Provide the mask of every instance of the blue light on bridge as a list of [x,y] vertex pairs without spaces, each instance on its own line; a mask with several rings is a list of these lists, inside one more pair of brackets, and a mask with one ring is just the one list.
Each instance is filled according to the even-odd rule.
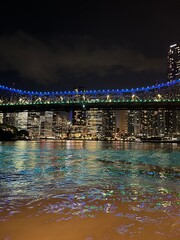
[[73,91],[55,92],[41,92],[27,91],[13,88],[0,85],[0,89],[12,92],[15,92],[22,95],[33,95],[37,96],[37,95],[41,96],[45,96],[64,95],[73,95],[80,94],[78,95],[86,94],[97,93],[101,94],[114,93],[114,92],[119,93],[128,93],[146,91],[158,89],[165,87],[170,87],[168,86],[174,85],[180,83],[180,79],[179,79],[164,83],[161,84],[144,87],[133,89],[119,89],[113,90],[115,89],[109,90],[111,89],[104,90],[106,89],[100,90],[86,90],[84,93],[83,91],[77,92]]

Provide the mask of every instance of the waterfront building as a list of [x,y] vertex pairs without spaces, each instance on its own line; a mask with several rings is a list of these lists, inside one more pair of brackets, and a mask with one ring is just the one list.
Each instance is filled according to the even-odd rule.
[[103,132],[104,138],[110,139],[108,138],[114,138],[116,133],[116,115],[115,110],[103,110]]
[[81,138],[85,136],[86,132],[86,110],[73,110],[72,113],[72,121],[71,119],[72,124],[71,133],[71,137],[76,138]]
[[165,134],[165,111],[163,110],[156,110],[158,111],[153,111],[153,122],[152,126],[153,132],[153,136],[164,136]]
[[71,137],[78,138],[103,139],[115,137],[116,129],[116,115],[114,110],[100,110],[96,108],[92,108],[89,110],[76,110],[72,112],[72,120]]
[[96,108],[92,108],[88,111],[87,112],[87,138],[94,139],[99,138],[103,138],[104,134],[103,133],[103,111]]
[[178,127],[178,121],[177,121],[178,119],[176,117],[179,112],[180,111],[170,110],[165,110],[164,113],[165,123],[164,134],[167,136],[172,136],[172,135],[177,133],[176,131]]
[[3,113],[0,113],[0,124],[4,123],[3,122]]
[[[128,135],[131,136],[139,136],[141,133],[141,111],[133,110],[128,110],[128,118],[127,116],[128,122]],[[145,127],[146,125],[146,119],[145,121]]]
[[[71,113],[70,122],[72,123],[70,128],[69,131],[69,137],[76,138],[84,138],[86,134],[87,130],[86,125],[86,110],[73,110]],[[86,98],[85,97],[83,93],[84,91],[85,93],[85,88],[81,86],[77,87],[76,87],[73,89],[76,93],[74,97],[74,100],[78,101],[82,101]]]
[[[34,116],[30,115],[29,124],[29,130],[31,127],[31,131],[34,127],[35,128],[36,133],[38,128],[39,134],[38,132],[38,137],[47,138],[55,137],[56,138],[66,138],[69,131],[70,125],[69,117],[69,113],[58,111],[52,112],[54,111],[46,111],[44,112],[40,112],[40,115],[38,116]],[[36,127],[34,126],[35,124],[35,118],[36,120]],[[39,120],[39,128],[37,127],[38,123]],[[32,125],[30,128],[30,121]]]
[[11,126],[15,126],[15,123],[16,113],[4,113],[3,116],[3,123],[4,123]]
[[158,111],[142,110],[134,111],[136,110],[132,110],[128,111],[128,135],[131,136],[141,137],[142,136],[161,136],[165,135],[165,111],[159,110]]
[[40,120],[40,112],[28,112],[27,130],[28,130],[30,138],[31,137],[36,138],[40,136],[41,127]]
[[86,111],[84,110],[74,110],[72,113],[72,124],[74,125],[85,126],[86,124]]
[[175,133],[175,134],[180,135],[180,111],[176,111],[176,117],[175,115],[176,119],[175,122],[176,120]]
[[28,112],[19,112],[15,114],[15,127],[19,130],[27,130],[28,114]]
[[53,111],[44,111],[46,112],[42,112],[40,113],[39,124],[39,136],[42,137],[52,137],[52,133],[53,117]]
[[159,136],[160,134],[160,128],[159,130],[160,125],[161,113],[160,115],[159,111],[143,110],[141,113],[141,133],[146,136]]
[[135,134],[134,125],[134,121],[135,115],[137,111],[132,110],[128,110],[128,135],[133,136]]
[[128,110],[117,110],[116,113],[116,121],[117,131],[116,131],[119,137],[123,137],[127,136],[128,132]]
[[57,137],[58,138],[64,138],[69,137],[70,132],[71,128],[70,115],[68,112],[59,111],[55,111],[54,113],[53,111],[53,121],[52,130],[53,136]]

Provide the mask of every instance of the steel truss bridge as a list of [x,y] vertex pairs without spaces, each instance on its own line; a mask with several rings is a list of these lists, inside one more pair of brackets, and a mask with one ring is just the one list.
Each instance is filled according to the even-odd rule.
[[84,110],[89,110],[90,108],[107,109],[115,109],[144,110],[142,109],[151,110],[159,109],[176,110],[180,110],[180,79],[179,79],[168,82],[154,85],[150,86],[131,89],[91,90],[85,90],[81,91],[77,90],[72,91],[48,92],[40,92],[28,91],[12,88],[5,86],[0,85],[0,112],[42,111],[51,110],[64,111],[77,110],[75,109]]

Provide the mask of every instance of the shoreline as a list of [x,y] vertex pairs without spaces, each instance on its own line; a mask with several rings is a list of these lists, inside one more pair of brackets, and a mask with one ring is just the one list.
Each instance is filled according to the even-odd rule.
[[4,142],[21,141],[97,141],[102,142],[100,141],[107,142],[124,142],[141,143],[175,143],[180,144],[180,140],[137,140],[139,141],[133,140],[127,140],[111,139],[83,139],[79,138],[74,139],[70,138],[60,139],[52,138],[38,138],[36,139],[10,139],[6,140],[0,139],[0,142]]

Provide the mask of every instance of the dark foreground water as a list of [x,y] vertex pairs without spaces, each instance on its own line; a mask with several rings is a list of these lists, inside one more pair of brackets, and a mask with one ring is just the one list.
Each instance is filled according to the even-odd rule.
[[18,141],[14,142],[0,142],[0,240],[9,240],[13,239],[22,240],[35,239],[88,240],[144,239],[171,239],[175,240],[180,238],[180,220],[179,216],[180,204],[180,145],[176,144],[104,142],[82,141],[42,141],[38,142],[28,141]]

